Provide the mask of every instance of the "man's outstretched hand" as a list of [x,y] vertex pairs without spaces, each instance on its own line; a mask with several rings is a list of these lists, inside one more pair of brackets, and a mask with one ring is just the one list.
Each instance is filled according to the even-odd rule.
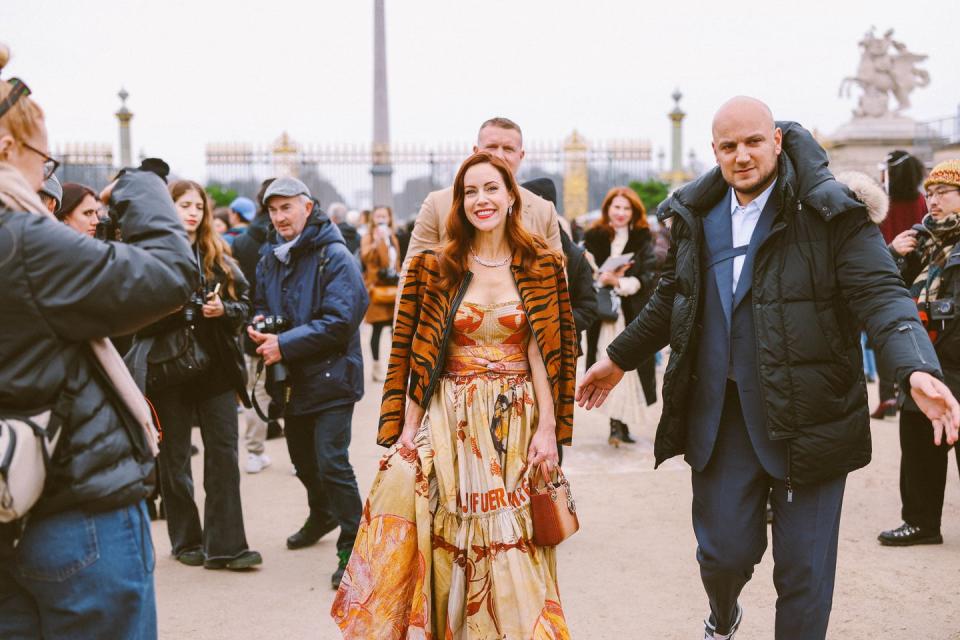
[[928,373],[915,371],[910,376],[911,395],[920,409],[931,422],[933,426],[935,445],[940,445],[945,436],[946,444],[953,444],[957,442],[960,428],[960,405],[947,386],[942,382]]
[[609,393],[620,381],[625,371],[608,358],[605,357],[598,361],[586,372],[577,389],[576,400],[578,404],[588,410],[602,405]]

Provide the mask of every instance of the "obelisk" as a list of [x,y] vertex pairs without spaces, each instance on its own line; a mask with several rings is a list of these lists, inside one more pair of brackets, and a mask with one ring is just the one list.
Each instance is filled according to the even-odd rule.
[[683,168],[682,145],[682,123],[686,114],[680,107],[680,101],[683,94],[676,88],[672,96],[675,103],[675,107],[668,115],[672,125],[671,166],[669,177],[669,182],[671,187],[675,188],[681,185],[686,181],[687,177],[686,173]]
[[390,154],[390,143],[385,34],[384,0],[374,0],[374,117],[372,155],[372,207],[381,206],[393,206],[392,175],[393,171]]
[[132,148],[130,126],[130,122],[133,117],[133,113],[126,107],[126,101],[129,96],[128,92],[122,87],[120,91],[117,95],[121,100],[121,108],[114,114],[117,118],[119,126],[119,145],[120,165],[121,169],[132,166]]

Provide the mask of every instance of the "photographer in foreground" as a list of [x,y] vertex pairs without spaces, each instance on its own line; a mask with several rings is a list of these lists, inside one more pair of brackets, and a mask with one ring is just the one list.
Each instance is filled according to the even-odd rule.
[[[284,423],[288,450],[298,476],[307,491],[310,514],[302,528],[287,539],[287,548],[294,549],[312,545],[327,533],[340,526],[337,548],[339,563],[331,582],[337,588],[352,549],[361,518],[362,504],[348,454],[354,405],[363,396],[363,364],[358,330],[369,300],[362,277],[336,226],[319,208],[305,185],[293,177],[276,178],[262,196],[275,230],[263,247],[257,270],[254,326],[248,328],[248,334],[258,345],[257,352],[272,375],[280,365],[287,375]],[[265,331],[272,325],[274,333]]]
[[[146,359],[146,392],[154,405],[165,433],[159,458],[161,490],[173,555],[183,564],[214,569],[244,570],[263,563],[259,553],[248,548],[243,521],[239,485],[237,396],[247,405],[246,372],[237,338],[250,312],[248,285],[235,261],[227,254],[226,245],[213,228],[211,203],[201,185],[190,181],[177,181],[170,185],[170,194],[192,247],[194,269],[201,284],[183,308],[138,333],[127,359],[141,372]],[[205,513],[202,526],[194,499],[191,466],[191,432],[194,425],[199,425],[204,447]]]
[[[105,194],[128,244],[100,243],[57,222],[36,193],[57,166],[50,156],[43,113],[22,82],[0,81],[0,327],[0,418],[31,416],[61,404],[60,434],[39,499],[24,517],[0,526],[0,638],[156,638],[157,630],[150,524],[143,501],[152,485],[153,447],[140,421],[146,409],[119,357],[103,338],[134,331],[182,306],[196,284],[187,242],[162,182],[155,174],[127,171]],[[0,45],[0,68],[6,60],[6,50]]]
[[[956,305],[960,297],[960,159],[939,163],[923,183],[929,212],[920,224],[897,235],[890,244],[890,249],[914,299],[943,369],[945,383],[955,395],[960,394],[960,338]],[[901,454],[900,485],[903,524],[897,528],[882,532],[877,539],[887,546],[907,546],[921,544],[941,544],[943,540],[940,529],[950,446],[945,442],[936,445],[930,436],[931,424],[908,393],[903,395],[900,418],[900,434]],[[954,447],[960,467],[960,448]]]

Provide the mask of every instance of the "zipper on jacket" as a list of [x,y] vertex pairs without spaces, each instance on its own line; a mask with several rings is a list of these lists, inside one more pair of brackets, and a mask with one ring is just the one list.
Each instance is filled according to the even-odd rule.
[[472,277],[472,272],[467,271],[456,296],[452,302],[441,338],[438,352],[437,361],[431,374],[429,382],[423,398],[421,402],[421,406],[427,406],[431,398],[439,379],[444,364],[445,352],[451,330],[455,319],[456,313],[465,295]]
[[792,503],[793,499],[793,491],[791,475],[792,467],[792,447],[790,441],[787,444],[787,465],[785,481],[787,500],[788,503]]
[[904,332],[908,332],[912,340],[917,354],[922,364],[928,364],[924,357],[920,349],[919,344],[915,335],[912,329],[911,325],[906,324],[898,327],[898,331],[902,333]]

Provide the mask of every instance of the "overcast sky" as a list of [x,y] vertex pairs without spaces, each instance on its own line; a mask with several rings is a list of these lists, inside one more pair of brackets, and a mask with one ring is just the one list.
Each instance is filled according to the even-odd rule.
[[[386,14],[391,134],[395,142],[471,141],[480,122],[493,115],[507,115],[521,124],[527,140],[558,140],[576,128],[589,139],[648,138],[656,149],[669,146],[670,93],[679,86],[686,113],[684,147],[710,162],[710,119],[718,104],[741,92],[766,100],[778,118],[793,119],[827,134],[848,119],[856,98],[838,98],[841,79],[856,72],[859,40],[872,24],[881,32],[892,26],[911,50],[929,55],[930,87],[914,91],[911,115],[921,121],[955,114],[960,100],[960,12],[949,2],[926,0],[759,2],[600,0],[386,0]],[[116,142],[117,92],[122,85],[131,93],[134,151],[164,157],[183,177],[205,178],[204,144],[215,141],[270,142],[286,129],[299,142],[366,142],[372,135],[372,0],[268,0],[94,0],[88,1],[0,0],[0,39],[12,47],[14,58],[3,74],[23,77],[46,112],[51,142]]]

